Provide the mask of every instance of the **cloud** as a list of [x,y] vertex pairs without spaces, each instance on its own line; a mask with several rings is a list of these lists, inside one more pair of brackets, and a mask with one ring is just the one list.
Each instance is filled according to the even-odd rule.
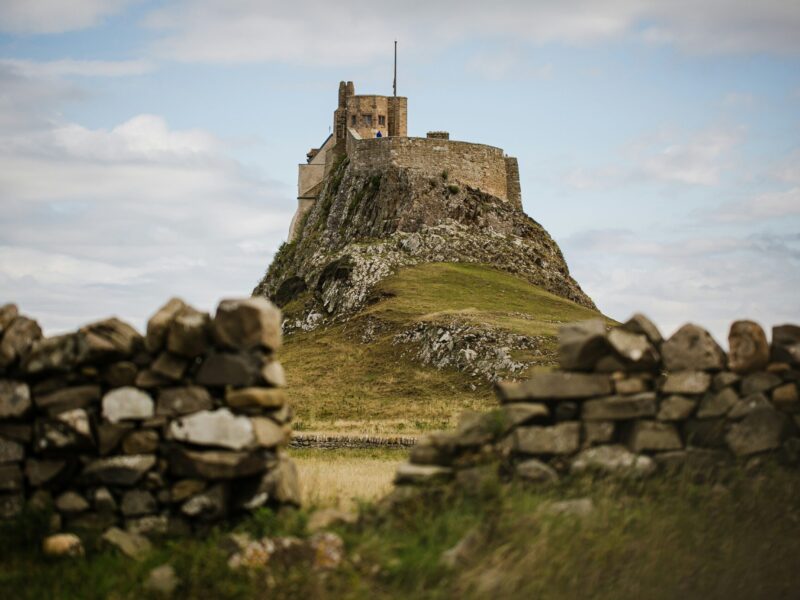
[[349,0],[333,3],[321,0],[297,0],[292,3],[256,0],[183,0],[150,12],[145,23],[161,36],[154,45],[156,55],[182,61],[216,63],[278,62],[307,65],[351,65],[391,59],[391,41],[399,39],[404,52],[418,57],[465,40],[497,40],[537,45],[550,43],[584,45],[611,40],[638,40],[645,43],[668,44],[693,53],[771,52],[791,55],[800,52],[800,4],[776,0],[754,3],[747,0],[679,0],[657,3],[644,0],[578,0],[564,4],[542,0],[514,0],[498,4],[474,0],[392,3]]
[[125,60],[117,61],[95,60],[81,60],[65,59],[50,61],[37,61],[14,59],[0,59],[0,67],[5,67],[25,77],[38,78],[56,78],[73,76],[86,77],[113,77],[137,75],[141,75],[152,71],[156,67],[151,61],[141,60]]
[[800,316],[795,290],[800,289],[800,234],[777,234],[767,231],[740,236],[708,231],[701,238],[676,234],[672,237],[655,239],[652,231],[597,230],[579,233],[565,240],[562,245],[570,261],[572,273],[591,297],[600,300],[601,311],[622,321],[636,311],[643,311],[656,321],[664,333],[669,335],[686,322],[695,322],[708,328],[720,343],[726,342],[730,322],[750,317],[767,327],[784,322],[797,322]]
[[4,0],[0,5],[0,31],[27,34],[57,33],[82,29],[96,25],[104,19],[123,10],[139,0]]
[[552,64],[534,65],[529,63],[521,52],[510,49],[495,51],[474,55],[467,63],[466,67],[468,71],[489,80],[500,80],[512,78],[516,80],[529,79],[548,79],[552,76],[553,68]]
[[755,220],[778,219],[794,216],[800,216],[800,187],[796,187],[782,191],[762,193],[742,202],[727,203],[719,207],[710,214],[716,220],[723,223],[738,222],[750,222]]
[[[49,332],[73,328],[90,319],[115,313],[141,327],[148,315],[173,294],[210,310],[220,296],[247,296],[270,261],[271,255],[284,238],[294,207],[293,191],[245,167],[229,156],[229,143],[201,129],[173,129],[161,115],[138,114],[108,129],[93,129],[65,120],[49,109],[60,95],[60,82],[36,83],[39,95],[28,93],[34,82],[16,78],[9,95],[23,94],[8,101],[6,119],[0,121],[0,197],[3,203],[3,218],[0,222],[0,297],[17,301],[22,310],[40,319]],[[27,104],[24,98],[41,99]]]

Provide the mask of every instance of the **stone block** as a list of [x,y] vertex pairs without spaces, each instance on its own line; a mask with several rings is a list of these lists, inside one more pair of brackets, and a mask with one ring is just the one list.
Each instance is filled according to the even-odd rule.
[[25,355],[33,344],[42,337],[42,332],[38,324],[34,321],[28,318],[22,316],[18,316],[6,327],[0,343],[0,370],[4,369],[18,361],[21,356]]
[[614,382],[614,387],[616,394],[623,395],[630,395],[649,391],[649,387],[647,383],[644,379],[636,377],[627,378],[616,380]]
[[536,426],[520,427],[515,430],[513,436],[513,449],[516,453],[532,455],[569,454],[576,452],[580,447],[581,424],[577,422],[565,422],[552,426]]
[[209,346],[209,323],[210,319],[208,314],[196,310],[189,306],[185,306],[175,316],[169,326],[169,331],[167,337],[167,350],[172,353],[189,358],[193,358],[202,355]]
[[290,429],[286,426],[279,425],[271,419],[264,417],[253,417],[251,420],[256,446],[267,448],[273,448],[286,445],[289,441],[290,435]]
[[691,446],[705,448],[716,448],[725,446],[725,436],[727,429],[726,422],[724,418],[702,420],[694,419],[685,422],[682,427],[682,434],[687,446]]
[[730,352],[728,361],[730,370],[737,373],[748,373],[765,370],[770,358],[770,347],[763,329],[756,322],[743,320],[734,322],[731,327],[729,335],[729,346]]
[[237,451],[195,451],[186,449],[176,444],[169,448],[168,456],[170,471],[179,477],[209,479],[231,479],[255,475],[262,472],[271,465],[270,459],[260,451],[243,452]]
[[90,384],[63,388],[41,396],[35,394],[34,401],[37,407],[41,410],[46,410],[49,414],[53,415],[63,411],[79,408],[86,408],[99,401],[101,394],[101,388],[97,385]]
[[615,425],[614,421],[585,421],[582,423],[583,437],[583,445],[586,447],[609,443],[613,441],[615,430]]
[[542,484],[556,482],[559,478],[557,472],[551,467],[539,460],[535,459],[528,459],[516,464],[514,468],[515,475],[520,479],[527,482]]
[[700,370],[718,371],[724,369],[727,363],[725,354],[723,350],[706,330],[694,324],[687,324],[682,327],[670,338],[662,344],[661,350],[664,366],[667,371]]
[[545,404],[537,403],[511,403],[503,405],[502,410],[504,415],[506,426],[508,429],[521,425],[542,420],[546,420],[549,416],[550,412]]
[[800,366],[800,326],[791,324],[786,324],[773,327],[772,336],[771,357],[774,362],[783,362],[795,366]]
[[274,351],[280,348],[282,335],[281,323],[282,319],[280,310],[265,298],[261,297],[252,297],[244,299],[224,300],[220,302],[212,324],[214,336],[217,342],[227,348],[237,350],[250,350],[260,348],[270,351]]
[[205,410],[211,410],[213,407],[213,401],[210,394],[204,387],[198,386],[186,386],[184,387],[173,387],[160,390],[158,394],[156,408],[156,415],[169,417],[194,413]]
[[452,478],[453,472],[452,468],[430,465],[419,465],[407,463],[403,463],[398,468],[395,476],[394,483],[398,485],[409,484],[421,484],[436,483],[446,481]]
[[658,352],[645,335],[631,332],[619,327],[611,330],[607,336],[607,341],[617,356],[622,358],[628,370],[646,371],[656,368],[661,360]]
[[690,417],[694,411],[697,405],[697,400],[678,395],[672,395],[663,399],[660,404],[656,418],[660,421],[682,421]]
[[81,477],[88,483],[97,483],[107,485],[132,486],[142,479],[146,473],[156,465],[156,457],[152,455],[130,455],[126,456],[117,456],[93,460],[84,467]]
[[762,393],[754,393],[738,400],[727,414],[728,420],[740,420],[758,408],[772,408],[767,396]]
[[657,411],[656,396],[654,392],[647,392],[628,396],[611,396],[589,400],[583,403],[582,412],[582,418],[589,421],[624,420],[655,416]]
[[519,384],[508,384],[497,386],[502,402],[515,402],[529,400],[544,400],[581,399],[612,394],[612,381],[607,375],[595,374],[573,373],[556,371],[554,372],[536,373],[529,379]]
[[655,421],[646,421],[642,420],[634,423],[627,436],[627,445],[634,453],[647,452],[655,452],[675,450],[683,448],[683,444],[680,436],[676,428],[671,424]]
[[104,369],[102,377],[105,383],[112,388],[128,386],[134,385],[138,371],[136,364],[130,361],[118,361],[111,364]]
[[729,448],[736,456],[747,456],[771,450],[777,450],[786,438],[789,430],[789,422],[785,415],[771,408],[761,408],[753,411],[740,422],[733,425],[725,437]]
[[228,489],[226,485],[222,484],[217,484],[200,493],[195,495],[184,502],[180,509],[183,514],[189,517],[207,521],[218,520],[225,517],[227,513],[228,501]]
[[239,389],[230,389],[226,391],[225,401],[227,405],[233,408],[261,408],[270,409],[279,408],[285,405],[287,401],[286,394],[282,389],[270,388],[247,387]]
[[227,409],[222,408],[214,411],[202,411],[178,418],[171,422],[169,428],[169,435],[173,439],[198,445],[212,446],[238,450],[251,446],[255,441],[253,426],[249,418],[242,416],[236,416]]
[[149,491],[138,489],[134,489],[125,492],[122,497],[120,508],[121,513],[126,517],[134,517],[147,515],[155,513],[158,509],[158,505],[156,499]]
[[711,376],[707,372],[686,370],[668,374],[661,385],[661,391],[665,394],[703,394],[710,388],[712,380]]
[[154,403],[151,397],[145,392],[133,387],[121,387],[106,393],[102,400],[102,410],[104,419],[112,423],[128,420],[142,420],[154,416]]
[[695,416],[699,419],[713,418],[725,416],[738,402],[739,398],[732,388],[725,388],[719,392],[706,394],[701,401]]
[[148,351],[154,354],[160,350],[166,345],[167,337],[171,324],[176,315],[188,306],[180,299],[176,298],[172,298],[154,314],[148,322],[147,327],[145,342],[146,347]]
[[566,370],[587,371],[593,370],[597,362],[603,357],[611,353],[611,349],[606,338],[606,326],[603,319],[593,319],[585,321],[562,326],[559,330],[559,360],[561,368]]
[[621,329],[634,333],[644,335],[655,348],[659,348],[663,341],[663,337],[654,323],[647,317],[641,313],[637,313],[621,326]]
[[756,393],[765,393],[778,386],[783,382],[781,377],[773,373],[763,371],[750,374],[744,377],[741,382],[741,394],[745,396]]
[[796,413],[800,411],[800,398],[798,394],[798,388],[796,383],[791,382],[772,389],[772,401],[775,407],[786,412]]
[[188,359],[169,352],[162,352],[151,366],[152,371],[168,379],[175,381],[182,379],[188,366]]
[[124,438],[122,442],[122,452],[129,455],[144,454],[154,454],[157,452],[160,439],[158,433],[154,430],[146,429],[144,430],[137,430],[129,432]]
[[117,318],[110,318],[81,327],[79,332],[84,338],[88,351],[88,361],[107,361],[116,358],[127,358],[132,356],[144,346],[144,339],[133,327]]
[[30,390],[27,384],[19,381],[0,379],[0,419],[20,418],[26,415],[32,407]]
[[249,354],[216,353],[210,355],[204,360],[196,376],[196,382],[201,385],[214,386],[251,386],[258,380],[260,367],[257,359]]
[[646,477],[656,471],[656,466],[652,458],[644,455],[638,455],[619,445],[603,445],[582,450],[571,462],[570,471],[574,473],[580,473],[588,471],[598,471],[606,474],[618,476]]

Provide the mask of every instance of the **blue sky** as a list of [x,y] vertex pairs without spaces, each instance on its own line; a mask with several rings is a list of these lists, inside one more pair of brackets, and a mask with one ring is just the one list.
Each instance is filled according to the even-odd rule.
[[295,206],[296,164],[329,133],[339,79],[354,80],[357,92],[390,94],[392,40],[400,43],[399,93],[409,97],[409,134],[444,129],[454,138],[496,145],[519,158],[525,210],[548,229],[562,247],[574,276],[605,313],[620,320],[639,310],[651,315],[668,334],[686,320],[705,324],[723,342],[731,319],[750,317],[766,325],[800,319],[800,6],[790,1],[680,0],[657,2],[636,0],[479,2],[471,0],[403,3],[233,0],[151,1],[117,0],[0,0],[0,297],[39,319],[50,334],[113,313],[140,325],[169,296],[178,295],[208,310],[222,297],[248,295],[283,240]]

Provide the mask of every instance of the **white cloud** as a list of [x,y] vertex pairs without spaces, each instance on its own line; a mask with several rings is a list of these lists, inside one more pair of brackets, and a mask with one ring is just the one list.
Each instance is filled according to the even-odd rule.
[[800,186],[783,191],[771,192],[759,194],[747,200],[740,202],[729,203],[721,206],[711,213],[715,220],[722,222],[750,222],[755,220],[776,219],[800,215]]
[[552,75],[554,67],[550,64],[535,65],[527,62],[523,53],[516,50],[507,48],[497,51],[492,51],[488,53],[476,54],[468,60],[466,67],[468,71],[490,80],[499,80],[512,78],[516,80],[533,79],[549,79]]
[[419,56],[465,40],[496,39],[527,44],[563,43],[584,45],[611,39],[638,39],[649,43],[670,44],[691,52],[762,52],[795,53],[800,52],[800,4],[778,0],[766,0],[755,3],[748,0],[677,0],[657,3],[646,0],[579,0],[559,3],[546,0],[516,0],[500,3],[488,3],[475,0],[394,3],[354,0],[333,3],[321,0],[297,0],[291,3],[257,0],[182,0],[151,12],[145,23],[163,35],[153,47],[158,55],[184,61],[218,63],[271,61],[310,65],[362,64],[380,59],[390,61],[391,41],[399,38],[403,52]]
[[151,61],[141,60],[123,60],[117,61],[95,60],[81,60],[65,59],[49,61],[38,61],[15,59],[0,59],[0,66],[4,66],[26,77],[34,77],[55,78],[72,76],[87,77],[111,77],[141,75],[152,71],[156,67]]
[[82,29],[96,25],[105,18],[121,11],[138,0],[4,0],[0,5],[0,31],[15,33],[56,33]]

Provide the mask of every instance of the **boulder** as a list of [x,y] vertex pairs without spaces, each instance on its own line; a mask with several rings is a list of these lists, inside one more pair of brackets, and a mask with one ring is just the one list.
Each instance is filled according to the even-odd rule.
[[120,508],[122,514],[126,517],[130,517],[141,516],[156,513],[158,506],[156,500],[152,494],[148,491],[139,489],[134,489],[125,492],[122,497]]
[[781,377],[773,373],[767,372],[756,372],[748,375],[743,378],[741,384],[741,394],[745,396],[756,393],[767,392],[783,383]]
[[261,447],[268,448],[273,448],[287,444],[290,437],[290,429],[285,426],[281,426],[271,419],[263,417],[252,417],[251,422],[256,444]]
[[146,389],[152,389],[166,386],[175,385],[175,382],[167,377],[150,369],[145,369],[137,373],[134,383],[135,387]]
[[585,447],[608,443],[612,441],[615,433],[615,425],[614,421],[585,421],[582,423],[583,435],[583,444]]
[[747,373],[764,370],[770,360],[770,347],[763,329],[753,321],[742,320],[732,323],[729,335],[729,357],[728,364],[731,371],[738,373]]
[[284,370],[282,366],[279,362],[273,360],[273,361],[266,363],[261,369],[260,374],[266,384],[275,387],[286,387],[286,378]]
[[12,380],[0,379],[0,420],[7,419],[20,418],[25,416],[31,408],[31,396],[29,387],[26,383]]
[[189,517],[207,521],[219,520],[225,517],[227,513],[228,497],[228,491],[226,486],[222,484],[217,484],[185,501],[181,507],[181,512],[185,515]]
[[737,456],[746,456],[780,448],[787,435],[789,425],[787,417],[781,413],[770,408],[761,408],[753,411],[740,422],[733,425],[725,437],[729,449]]
[[660,359],[658,352],[645,335],[633,333],[621,328],[614,328],[608,333],[607,338],[609,344],[618,356],[624,359],[624,362],[628,369],[639,370],[652,370],[658,366]]
[[437,483],[446,481],[452,478],[453,474],[453,470],[448,467],[429,465],[419,465],[408,463],[403,463],[398,467],[394,481],[396,485],[411,484],[418,484]]
[[529,400],[546,400],[579,399],[608,395],[612,393],[612,381],[607,375],[561,372],[550,372],[536,373],[529,379],[519,384],[507,383],[498,385],[498,391],[502,402],[515,402]]
[[514,431],[513,448],[515,452],[532,455],[547,454],[570,454],[576,452],[580,446],[580,436],[581,430],[579,422],[566,422],[551,426],[535,426],[519,427]]
[[148,539],[142,535],[120,529],[116,527],[111,527],[102,534],[101,541],[106,545],[116,549],[126,556],[133,559],[138,560],[142,559],[151,550],[152,546]]
[[184,375],[188,366],[188,359],[166,351],[161,353],[151,366],[152,371],[170,380],[177,381],[181,379]]
[[506,427],[510,429],[520,425],[547,419],[549,416],[549,410],[545,404],[537,403],[509,403],[502,406]]
[[240,450],[252,445],[255,441],[253,426],[249,418],[242,416],[236,416],[225,408],[212,411],[202,411],[173,420],[169,427],[169,435],[173,439],[194,444],[221,447],[236,450]]
[[163,389],[159,391],[156,408],[156,415],[169,416],[175,416],[189,414],[212,409],[213,405],[213,401],[209,393],[206,388],[199,386],[187,386],[185,387],[176,387]]
[[571,461],[570,472],[577,473],[588,471],[597,471],[607,474],[640,477],[647,476],[656,471],[654,460],[647,456],[634,454],[625,447],[618,445],[605,445],[584,449]]
[[143,584],[144,589],[154,595],[164,597],[171,597],[182,583],[177,576],[173,567],[167,563],[151,570]]
[[667,394],[702,394],[706,392],[711,385],[712,378],[709,374],[701,371],[696,371],[686,370],[668,374],[661,385],[661,392]]
[[2,438],[0,438],[0,464],[7,463],[24,461],[25,454],[25,450],[23,446],[16,442]]
[[700,403],[696,415],[698,419],[712,418],[724,416],[737,404],[739,398],[732,388],[725,388],[719,392],[706,394]]
[[208,335],[209,331],[209,314],[198,311],[190,306],[186,306],[175,315],[170,324],[167,339],[167,349],[172,353],[190,358],[198,356],[204,353],[208,347],[209,343]]
[[280,455],[276,464],[263,476],[260,486],[260,491],[266,493],[269,498],[278,503],[300,506],[301,501],[300,490],[300,485],[297,468],[295,464],[291,459],[284,455]]
[[107,514],[114,514],[117,510],[118,506],[114,497],[107,487],[100,487],[95,490],[93,498],[93,507],[97,512]]
[[726,358],[723,350],[706,330],[694,324],[687,324],[680,328],[671,338],[664,342],[661,348],[664,366],[667,371],[700,370],[720,371],[726,367]]
[[125,524],[126,532],[142,536],[160,536],[168,533],[170,526],[170,520],[166,514],[158,514],[126,519]]
[[253,297],[244,299],[231,299],[221,301],[217,309],[212,325],[214,337],[219,344],[232,350],[250,350],[258,348],[262,348],[268,351],[274,351],[280,348],[282,335],[281,324],[282,319],[280,310],[265,298],[261,297]]
[[115,423],[125,420],[140,420],[149,418],[154,415],[154,403],[149,394],[133,387],[121,387],[106,393],[102,400],[102,408],[103,416],[108,422]]
[[558,481],[559,477],[556,471],[545,463],[536,459],[528,459],[516,464],[514,468],[515,475],[522,480],[534,483],[550,483]]
[[594,319],[562,326],[559,330],[559,364],[563,370],[591,371],[600,359],[611,353],[611,349],[606,338],[606,325],[602,319]]
[[798,394],[798,388],[796,383],[791,382],[780,386],[772,390],[772,401],[775,407],[786,412],[800,412],[800,398]]
[[96,385],[81,385],[77,386],[67,387],[49,393],[44,395],[35,395],[34,400],[37,407],[41,410],[46,410],[49,414],[53,415],[63,411],[80,408],[86,408],[100,400],[101,392],[100,386]]
[[193,451],[175,445],[170,448],[168,455],[170,469],[173,474],[182,477],[208,479],[230,479],[249,476],[263,472],[271,464],[262,452],[208,451]]
[[83,556],[85,553],[83,545],[80,539],[77,535],[69,533],[62,533],[49,536],[44,539],[42,543],[42,551],[45,556],[58,557],[76,557]]
[[156,457],[152,455],[130,455],[126,456],[117,456],[93,460],[84,467],[82,477],[89,483],[124,486],[131,486],[137,483],[156,463]]
[[772,338],[771,357],[774,362],[781,362],[796,366],[800,366],[800,326],[796,325],[787,324],[773,327]]
[[583,403],[582,412],[582,419],[591,421],[623,420],[655,416],[657,411],[656,395],[652,392],[625,396],[611,396],[589,400]]
[[655,421],[647,421],[641,420],[634,423],[627,437],[627,444],[631,451],[636,453],[645,452],[654,452],[676,450],[683,448],[683,444],[680,436],[676,428],[672,424]]
[[233,408],[258,408],[273,409],[283,407],[287,401],[286,393],[282,389],[270,388],[247,387],[239,389],[227,389],[225,397],[225,401],[227,405]]
[[651,320],[641,313],[636,313],[630,319],[621,326],[621,329],[637,334],[644,335],[655,348],[659,348],[663,341],[663,337],[657,327]]
[[82,327],[78,332],[84,337],[88,350],[88,359],[92,361],[103,361],[130,357],[143,347],[144,339],[133,327],[117,318],[111,318]]
[[682,421],[688,419],[694,411],[698,400],[678,395],[670,395],[661,401],[656,418],[660,421]]
[[154,314],[148,322],[147,327],[145,343],[147,350],[154,354],[160,350],[166,345],[167,337],[172,321],[178,313],[188,306],[181,300],[177,298],[172,298]]
[[21,357],[26,354],[31,346],[42,337],[42,332],[38,324],[34,321],[23,316],[19,316],[12,321],[5,330],[0,343],[0,370],[7,368],[16,362]]
[[252,386],[258,379],[260,366],[254,356],[246,354],[215,353],[208,356],[203,362],[195,378],[198,384],[209,386]]

